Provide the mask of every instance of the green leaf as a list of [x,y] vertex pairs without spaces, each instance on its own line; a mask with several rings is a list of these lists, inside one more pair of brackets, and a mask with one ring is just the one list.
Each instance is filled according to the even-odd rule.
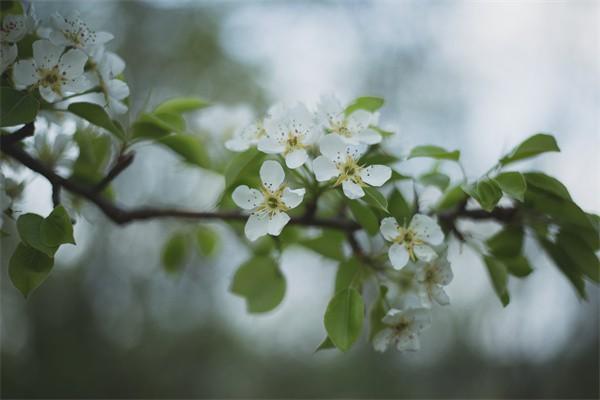
[[315,350],[315,353],[322,350],[331,349],[335,348],[335,346],[329,337],[326,337],[321,343]]
[[557,179],[540,172],[532,172],[523,174],[525,178],[528,185],[537,189],[548,193],[560,198],[571,201],[572,199],[566,187],[559,181]]
[[521,254],[523,242],[524,234],[523,226],[517,225],[508,225],[486,241],[489,252],[494,256],[500,258],[509,257],[515,257]]
[[471,188],[469,189],[463,188],[467,193],[471,195],[474,199],[478,201],[482,208],[488,212],[493,210],[498,202],[502,196],[502,192],[498,186],[491,180],[482,180],[477,183],[475,191]]
[[460,150],[449,151],[439,146],[427,145],[419,146],[412,149],[411,153],[409,154],[408,159],[422,157],[438,159],[444,159],[457,161],[460,157]]
[[583,299],[587,299],[587,296],[585,288],[585,283],[582,272],[579,269],[577,265],[571,258],[567,252],[560,246],[538,235],[537,238],[541,246],[559,269],[572,284],[579,296]]
[[257,149],[254,148],[238,154],[234,157],[232,159],[226,168],[225,173],[226,188],[229,188],[237,182],[240,175],[248,166],[250,164],[255,160],[260,161],[264,157],[264,153],[260,152]]
[[17,220],[17,229],[22,241],[30,247],[42,252],[48,256],[53,257],[59,246],[49,246],[42,240],[41,233],[41,228],[45,218],[36,214],[28,213],[20,216]]
[[162,250],[161,259],[165,272],[174,273],[180,272],[185,265],[189,254],[188,238],[184,233],[178,232],[172,235],[165,243]]
[[430,186],[434,186],[440,189],[442,192],[446,190],[450,182],[450,178],[446,175],[438,172],[430,172],[419,177],[419,180],[422,184]]
[[148,139],[152,140],[161,138],[170,134],[171,132],[170,130],[162,128],[162,127],[151,122],[136,121],[132,125],[131,129],[132,139]]
[[324,323],[328,336],[337,348],[345,352],[349,349],[358,338],[361,332],[364,318],[365,306],[362,298],[359,292],[353,288],[348,288],[337,293],[330,301],[324,317]]
[[235,274],[231,288],[231,292],[245,298],[248,312],[253,313],[260,313],[270,311],[280,304],[284,296],[286,288],[286,283],[285,278],[279,269],[275,261],[268,257],[259,256],[252,259],[241,265]]
[[345,240],[344,234],[338,231],[332,230],[324,230],[320,236],[310,239],[305,239],[299,242],[299,244],[324,256],[333,259],[341,261],[345,260],[343,249],[343,243]]
[[559,152],[560,150],[553,136],[540,133],[530,137],[524,141],[509,154],[501,158],[500,162],[503,166],[520,160],[530,158],[546,152]]
[[181,134],[175,134],[164,137],[157,140],[157,143],[162,144],[181,156],[188,163],[197,165],[204,168],[209,168],[209,161],[208,156],[203,145],[199,139],[193,135]]
[[379,294],[377,299],[372,306],[369,314],[370,324],[369,341],[372,341],[376,334],[387,327],[382,321],[385,316],[387,312],[387,308],[385,298],[388,292],[388,288],[384,286],[380,286]]
[[413,213],[413,209],[411,205],[409,205],[402,194],[398,189],[394,189],[391,194],[389,199],[388,208],[390,213],[401,225],[409,222],[412,217]]
[[503,258],[499,260],[506,266],[508,273],[512,275],[517,277],[522,278],[527,276],[533,272],[533,270],[527,258],[522,255],[518,255],[518,256],[510,258]]
[[197,245],[199,250],[202,255],[207,256],[211,256],[215,254],[218,249],[219,245],[219,237],[217,233],[212,229],[207,227],[201,227],[197,228],[196,233]]
[[355,257],[340,263],[337,272],[335,282],[335,289],[334,293],[337,293],[342,290],[351,287],[359,287],[362,283],[363,267],[359,261]]
[[39,286],[48,276],[53,266],[53,258],[23,243],[19,243],[9,262],[9,276],[14,286],[27,298],[30,293]]
[[[185,121],[181,115],[175,114],[145,113],[140,115],[137,122],[141,123],[150,124],[154,125],[156,128],[161,129],[168,132],[181,133],[185,132]],[[157,133],[156,131],[153,133]]]
[[388,204],[386,199],[380,191],[372,187],[362,187],[366,195],[363,199],[368,203],[377,208],[378,208],[387,213],[389,213],[387,208]]
[[73,227],[71,219],[63,206],[59,204],[44,221],[41,225],[41,238],[43,243],[48,246],[58,246],[62,244],[76,244],[73,235]]
[[369,112],[374,112],[378,110],[382,107],[384,103],[384,99],[377,97],[366,96],[364,97],[360,97],[354,100],[345,110],[345,115],[347,116],[351,114],[357,110],[365,110]]
[[583,230],[587,232],[594,232],[594,226],[586,213],[578,206],[573,202],[560,197],[555,196],[548,192],[539,189],[530,185],[526,191],[524,204],[526,208],[535,210],[538,214],[540,213],[548,215],[556,223],[560,225],[571,226],[579,230]]
[[40,105],[36,98],[24,91],[22,92],[16,90],[9,87],[0,87],[0,126],[3,127],[13,126],[28,123],[34,121],[39,109]]
[[442,196],[438,202],[435,209],[439,211],[444,211],[455,207],[467,199],[467,194],[463,190],[460,185],[451,188],[446,191]]
[[125,135],[121,128],[112,120],[103,107],[97,104],[81,102],[83,103],[73,103],[68,106],[68,111],[86,120],[96,126],[103,128],[112,133],[119,139],[124,140]]
[[179,114],[196,110],[210,106],[209,102],[200,98],[192,97],[180,97],[167,100],[159,105],[154,109],[154,113],[170,113]]
[[393,136],[396,133],[392,131],[388,131],[376,126],[372,125],[370,125],[369,128],[377,132],[382,135],[383,138],[385,138]]
[[377,217],[370,208],[362,204],[356,200],[348,200],[347,203],[353,215],[356,220],[370,235],[374,235],[378,233],[379,229],[379,222]]
[[566,231],[561,230],[557,236],[556,241],[556,245],[561,248],[564,253],[568,256],[571,261],[583,274],[596,283],[600,282],[600,261],[594,252],[584,241],[580,240],[578,236],[573,235]]
[[75,133],[74,139],[79,148],[79,155],[73,166],[71,178],[85,184],[93,185],[99,182],[104,176],[104,170],[108,162],[111,151],[111,138],[107,135],[99,135],[94,133],[90,130],[80,130]]
[[502,191],[509,196],[514,198],[520,201],[524,201],[524,196],[527,186],[525,179],[521,173],[517,172],[505,172],[498,175],[493,179],[495,183],[499,186]]
[[494,257],[484,256],[484,261],[487,267],[490,278],[495,292],[505,308],[510,302],[510,298],[507,287],[508,278],[507,269],[505,265]]

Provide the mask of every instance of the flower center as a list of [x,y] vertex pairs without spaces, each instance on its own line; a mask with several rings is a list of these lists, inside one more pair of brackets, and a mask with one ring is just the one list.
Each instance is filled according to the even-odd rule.
[[284,156],[294,151],[295,150],[301,149],[305,147],[303,143],[301,142],[297,131],[293,131],[288,134],[288,136],[286,142],[286,148],[284,152]]
[[395,241],[399,244],[403,244],[407,250],[412,261],[416,261],[416,257],[414,253],[414,246],[419,245],[425,243],[420,239],[419,239],[415,232],[408,228],[404,227],[398,227],[399,234]]
[[348,155],[345,161],[337,164],[337,168],[340,174],[334,186],[340,185],[344,181],[349,180],[361,186],[365,186],[360,175],[362,168],[356,161],[355,159]]
[[67,80],[64,78],[65,72],[61,74],[57,66],[55,66],[51,69],[39,69],[38,72],[41,77],[38,83],[43,87],[48,87],[52,89],[56,93],[60,94],[61,85]]
[[331,131],[345,137],[350,137],[352,136],[352,132],[350,130],[347,125],[347,121],[343,119],[343,121],[336,123],[332,126]]
[[285,204],[282,198],[283,192],[286,186],[282,186],[276,192],[271,192],[267,189],[263,187],[261,190],[264,196],[264,201],[258,208],[259,211],[266,212],[272,216],[280,212],[286,212],[289,208]]
[[410,323],[408,320],[404,319],[401,320],[401,321],[392,328],[397,336],[401,335],[404,331],[408,329],[410,325]]

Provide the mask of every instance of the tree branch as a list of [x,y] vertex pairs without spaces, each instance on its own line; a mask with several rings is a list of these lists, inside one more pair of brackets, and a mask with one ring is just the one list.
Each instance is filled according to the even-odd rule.
[[118,158],[113,166],[108,173],[94,188],[95,192],[101,192],[121,173],[133,162],[135,155],[134,151],[129,153],[121,154]]

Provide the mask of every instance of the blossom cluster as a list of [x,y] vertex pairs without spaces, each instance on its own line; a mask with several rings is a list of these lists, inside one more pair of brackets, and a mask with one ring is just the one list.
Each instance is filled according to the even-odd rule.
[[[113,39],[113,35],[107,32],[95,31],[84,22],[75,11],[66,16],[55,13],[46,24],[38,22],[31,7],[25,15],[4,15],[0,31],[0,49],[1,57],[0,72],[3,76],[6,73],[14,87],[19,90],[30,90],[37,89],[42,100],[59,108],[67,103],[59,103],[67,98],[69,102],[84,101],[98,104],[104,107],[113,115],[126,113],[128,107],[124,102],[129,95],[129,87],[121,78],[126,63],[116,54],[106,50],[105,44]],[[20,47],[32,42],[32,58],[19,59]],[[28,36],[31,40],[24,40]]]
[[[383,139],[376,126],[379,118],[378,113],[360,109],[349,112],[336,97],[321,97],[316,110],[312,111],[302,104],[276,105],[269,110],[265,118],[239,130],[224,146],[231,151],[242,152],[254,147],[263,153],[279,156],[287,168],[293,171],[302,169],[308,179],[320,185],[320,191],[340,187],[347,199],[354,200],[364,197],[366,186],[381,187],[391,179],[392,169],[385,165],[364,165],[361,160],[371,146],[380,143]],[[434,302],[445,306],[450,301],[443,289],[452,279],[452,272],[443,247],[444,235],[436,221],[427,215],[415,214],[407,226],[400,226],[393,217],[386,217],[380,223],[380,234],[389,243],[388,256],[392,267],[410,277],[417,302],[407,306],[391,307],[382,321],[386,326],[372,340],[376,350],[383,351],[392,343],[400,350],[417,350],[419,346],[418,334],[430,325],[429,308]],[[266,160],[260,168],[261,187],[257,189],[244,185],[239,186],[232,192],[232,199],[241,208],[251,213],[245,226],[245,236],[253,242],[264,235],[278,236],[290,219],[286,212],[302,204],[306,188],[289,188],[285,182],[285,172],[282,164],[274,160]]]

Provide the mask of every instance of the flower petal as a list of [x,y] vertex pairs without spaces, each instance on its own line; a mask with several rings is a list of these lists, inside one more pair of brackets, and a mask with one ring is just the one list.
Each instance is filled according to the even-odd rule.
[[269,217],[267,213],[253,213],[249,217],[244,230],[246,236],[250,241],[254,241],[260,237],[264,236],[268,233],[269,227]]
[[33,43],[33,57],[38,68],[43,68],[48,69],[52,68],[58,64],[60,57],[63,52],[65,48],[62,46],[57,46],[53,44],[48,40],[38,40]]
[[117,79],[112,79],[106,83],[106,88],[109,96],[118,100],[122,100],[128,97],[130,93],[130,90],[128,86],[124,81]]
[[393,267],[398,270],[402,269],[408,262],[409,258],[409,254],[405,246],[395,243],[389,248],[388,255]]
[[51,103],[61,99],[61,95],[58,94],[51,89],[47,87],[44,87],[40,86],[39,89],[40,94],[43,99],[48,102]]
[[328,134],[323,137],[320,142],[320,150],[322,154],[332,161],[337,163],[345,160],[346,152],[346,145],[340,136],[336,134]]
[[391,178],[392,171],[390,167],[382,165],[371,165],[361,170],[360,175],[363,181],[368,184],[372,186],[380,187]]
[[95,33],[95,43],[98,44],[103,44],[113,39],[115,37],[110,33],[102,31],[100,31]]
[[294,190],[286,187],[283,192],[282,199],[286,206],[291,209],[296,207],[302,202],[305,192],[304,188]]
[[335,177],[339,176],[339,172],[335,164],[329,159],[325,156],[318,156],[313,162],[313,171],[315,174],[316,180],[320,182],[327,181]]
[[250,147],[250,143],[242,138],[238,137],[239,138],[233,138],[225,142],[225,146],[228,150],[236,152],[242,152],[248,150]]
[[418,351],[420,348],[420,344],[418,336],[414,333],[410,333],[408,334],[402,335],[399,337],[397,339],[396,347],[398,351]]
[[414,253],[418,259],[427,262],[429,262],[437,258],[437,254],[429,245],[421,244],[420,245],[416,245],[413,247]]
[[412,321],[411,328],[413,330],[419,332],[423,331],[431,326],[431,312],[426,308],[419,307],[417,308],[413,308],[406,310],[406,316]]
[[308,152],[304,149],[297,149],[287,154],[285,157],[286,166],[291,169],[295,169],[303,165],[308,159]]
[[245,185],[241,185],[236,188],[232,194],[232,198],[236,205],[243,209],[250,210],[254,209],[258,206],[264,201],[264,197],[262,193],[256,189],[252,189]]
[[7,43],[0,43],[0,73],[4,73],[4,72],[8,67],[10,65],[16,60],[18,53],[18,49],[15,44]]
[[399,235],[399,226],[395,218],[391,217],[385,217],[381,222],[380,227],[380,231],[384,238],[389,241],[394,241]]
[[268,234],[275,236],[279,235],[284,227],[291,218],[284,212],[280,212],[270,216],[268,223]]
[[429,293],[431,298],[435,300],[438,304],[442,305],[446,305],[450,304],[450,300],[449,297],[441,286],[436,285],[432,285],[429,289]]
[[435,220],[425,215],[420,214],[416,214],[412,219],[409,227],[415,232],[419,239],[424,241],[433,245],[438,245],[442,243],[444,239],[444,235],[441,229]]
[[23,89],[37,82],[39,78],[38,77],[34,62],[31,58],[28,60],[22,60],[17,62],[13,67],[12,74],[13,72],[13,79],[16,89]]
[[357,135],[359,142],[364,143],[370,145],[379,144],[382,140],[382,135],[372,129],[368,128],[363,130]]
[[389,328],[385,328],[376,334],[373,339],[372,343],[375,350],[379,352],[385,352],[390,344],[393,340],[394,334],[393,330]]
[[365,194],[361,186],[357,184],[352,181],[347,179],[342,182],[342,188],[345,195],[350,199],[357,199],[363,197]]
[[268,154],[277,154],[282,153],[285,149],[285,145],[274,139],[269,137],[263,138],[258,142],[258,150]]
[[276,161],[270,160],[266,160],[262,165],[260,169],[260,176],[262,183],[265,188],[271,192],[274,192],[278,190],[284,181],[285,177],[285,173],[283,169],[280,164]]
[[69,79],[73,79],[83,74],[84,68],[88,58],[86,54],[80,50],[76,49],[71,49],[66,52],[60,59],[59,63],[59,67],[65,78]]

